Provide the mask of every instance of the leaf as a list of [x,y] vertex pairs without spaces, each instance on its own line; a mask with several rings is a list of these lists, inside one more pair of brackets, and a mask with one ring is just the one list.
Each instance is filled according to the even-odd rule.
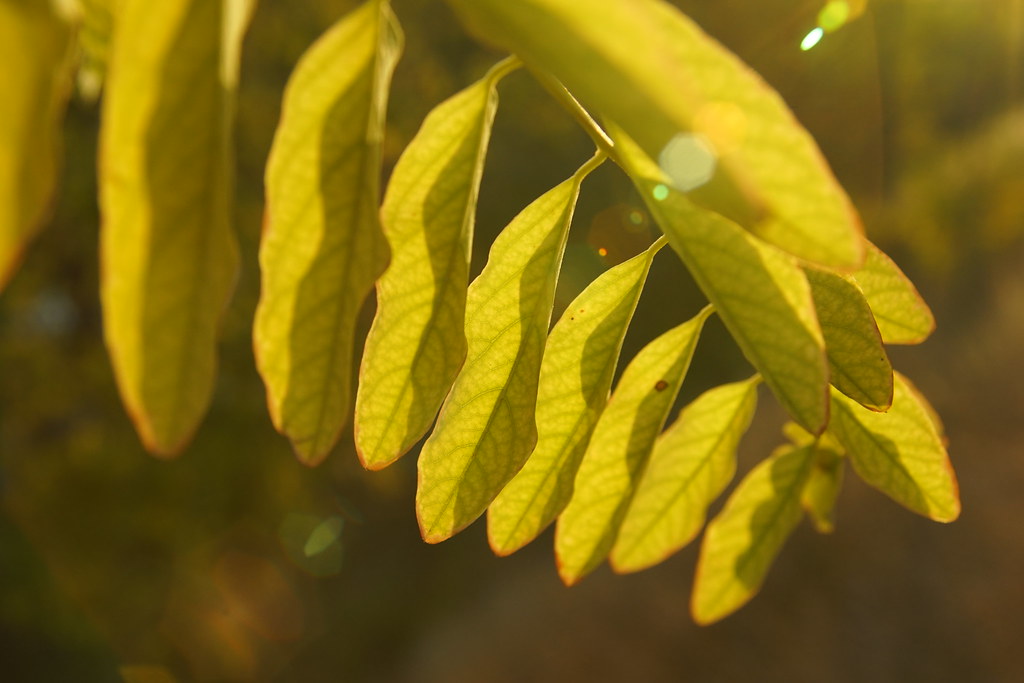
[[388,248],[379,225],[378,208],[381,145],[390,76],[403,46],[400,28],[386,0],[370,0],[336,23],[305,52],[289,80],[266,171],[267,207],[260,256],[262,290],[254,327],[254,345],[258,367],[267,389],[268,404],[275,427],[289,438],[300,460],[309,465],[319,464],[335,444],[349,416],[351,397],[351,366],[356,321],[367,293],[388,262]]
[[856,472],[863,480],[911,510],[937,521],[950,522],[959,517],[960,507],[957,480],[931,414],[931,409],[903,376],[896,372],[895,392],[892,406],[887,413],[876,413],[866,410],[837,392],[833,392],[834,419],[829,429],[845,449]]
[[604,160],[599,154],[582,166],[578,172],[527,206],[493,242],[486,266],[468,290],[466,319],[467,359],[441,409],[435,429],[422,448],[418,463],[417,516],[423,539],[432,544],[447,539],[473,522],[521,467],[537,441],[534,417],[539,373],[560,264],[580,185],[587,174]]
[[391,176],[380,215],[391,250],[391,265],[377,283],[377,313],[365,344],[356,403],[355,436],[357,450],[365,467],[378,470],[400,457],[428,430],[465,357],[464,317],[470,255],[477,195],[497,100],[496,84],[518,63],[507,60],[495,66],[483,79],[436,107],[401,156]]
[[624,337],[634,313],[653,258],[665,243],[663,238],[640,254],[608,270],[590,284],[569,306],[548,337],[541,366],[536,412],[537,444],[524,466],[501,492],[488,509],[488,535],[491,547],[498,555],[508,555],[531,541],[564,509],[572,494],[574,478],[595,425],[606,403]]
[[0,99],[0,292],[14,274],[26,245],[42,227],[49,212],[58,174],[61,124],[70,87],[71,50],[73,45],[71,27],[57,16],[49,2],[0,0],[0,55],[4,76],[3,95]]
[[235,285],[239,251],[231,228],[232,196],[232,123],[239,51],[250,4],[181,0],[153,3],[138,0],[125,0],[119,4],[118,31],[110,52],[110,70],[104,102],[100,145],[101,253],[101,292],[106,340],[121,395],[147,449],[159,455],[175,454],[188,442],[206,411],[215,383],[217,324]]
[[630,141],[619,136],[620,147],[634,182],[653,216],[743,352],[794,419],[812,433],[820,433],[828,422],[828,367],[823,336],[819,327],[807,278],[792,257],[761,242],[724,217],[696,206],[684,196],[645,176],[647,159],[630,145]]
[[733,478],[736,467],[736,452],[740,439],[748,428],[756,407],[759,375],[748,380],[719,386],[704,393],[685,408],[674,423],[659,438],[623,522],[610,557],[611,563],[616,572],[633,572],[658,564],[690,542],[703,526],[707,509]]
[[709,305],[691,320],[666,332],[644,347],[627,366],[596,425],[576,476],[572,498],[558,519],[555,537],[555,550],[559,574],[566,585],[574,584],[600,564],[611,549],[639,479],[642,475],[655,441],[674,402],[687,371],[702,328],[712,310]]
[[842,275],[806,266],[804,271],[810,285],[819,323],[824,337],[833,386],[862,405],[873,410],[884,411],[891,405],[893,392],[893,371],[869,305],[857,285]]
[[835,525],[834,510],[842,484],[844,469],[842,457],[832,450],[818,446],[816,459],[800,497],[801,506],[808,515],[818,532],[824,534],[832,533]]
[[762,238],[802,258],[830,267],[854,269],[863,261],[862,227],[851,203],[835,179],[809,133],[801,127],[777,93],[742,62],[671,5],[661,0],[520,0],[448,0],[462,20],[482,38],[516,54],[536,72],[549,72],[598,114],[619,124],[683,191],[693,188],[693,199],[737,221]]
[[815,455],[814,446],[799,447],[782,446],[747,475],[730,496],[721,512],[708,525],[700,551],[691,603],[691,612],[696,622],[705,625],[715,622],[740,608],[756,594],[777,554],[801,517],[800,496],[811,470]]
[[863,267],[855,272],[853,276],[867,300],[872,310],[883,341],[888,344],[915,344],[923,342],[935,330],[935,321],[931,311],[912,283],[889,257],[872,244],[867,243],[866,258]]

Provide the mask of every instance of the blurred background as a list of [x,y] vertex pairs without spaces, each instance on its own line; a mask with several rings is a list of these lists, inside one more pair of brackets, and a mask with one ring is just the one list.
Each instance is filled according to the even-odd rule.
[[[224,321],[220,377],[211,412],[190,448],[174,461],[157,461],[143,451],[119,402],[102,340],[98,298],[95,156],[98,108],[82,99],[72,101],[65,128],[66,160],[56,214],[0,300],[0,678],[6,681],[355,681],[359,682],[678,681],[1024,681],[1024,175],[1024,0],[873,0],[865,12],[806,51],[800,43],[816,25],[823,0],[678,0],[677,4],[775,86],[816,139],[864,217],[867,233],[907,271],[935,311],[939,329],[924,346],[892,349],[893,363],[924,391],[943,417],[961,487],[964,515],[948,527],[914,516],[850,476],[839,501],[837,531],[826,537],[801,523],[752,603],[716,626],[697,628],[687,614],[697,546],[644,573],[617,578],[605,567],[571,589],[561,586],[553,565],[550,533],[510,558],[495,559],[486,544],[483,521],[438,547],[421,542],[414,517],[415,455],[378,474],[361,470],[348,432],[326,462],[314,471],[300,465],[271,426],[251,354],[250,327],[259,287],[256,259],[262,208],[262,173],[287,75],[298,56],[328,25],[354,6],[352,0],[261,0],[246,41],[239,109],[237,227],[244,258],[237,293]],[[490,240],[521,207],[572,172],[591,152],[589,140],[524,72],[506,78],[481,193],[473,271],[482,268]],[[502,56],[475,45],[439,0],[393,0],[408,41],[393,83],[385,157],[386,172],[432,106],[475,79]],[[561,307],[603,269],[636,253],[653,239],[653,229],[624,176],[607,163],[584,186],[558,293]],[[657,259],[624,350],[626,358],[657,334],[693,315],[704,302],[674,255],[665,250]],[[717,321],[703,338],[680,400],[752,372]],[[741,473],[780,442],[781,409],[763,392],[759,414],[741,449]]]

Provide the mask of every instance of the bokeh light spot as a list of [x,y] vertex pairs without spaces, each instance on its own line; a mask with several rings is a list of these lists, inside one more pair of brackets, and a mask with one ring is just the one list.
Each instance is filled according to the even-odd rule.
[[829,33],[838,29],[850,19],[851,11],[850,4],[845,0],[830,0],[821,10],[818,15],[818,25],[824,32]]
[[312,557],[323,552],[336,543],[342,531],[344,524],[344,520],[336,516],[332,516],[325,519],[312,530],[303,548],[303,552],[306,557]]
[[820,27],[816,27],[809,32],[803,39],[800,44],[800,49],[804,51],[808,51],[817,45],[824,35],[824,30]]
[[659,164],[677,189],[687,192],[706,184],[714,174],[717,163],[716,151],[706,136],[698,133],[683,133],[673,137],[659,154]]
[[662,201],[667,198],[669,194],[669,190],[667,186],[663,184],[659,184],[654,187],[652,194],[655,200]]

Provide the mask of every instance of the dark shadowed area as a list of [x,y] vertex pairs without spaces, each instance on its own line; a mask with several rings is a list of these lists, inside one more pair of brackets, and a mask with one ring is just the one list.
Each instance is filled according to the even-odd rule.
[[[863,216],[868,235],[904,267],[933,308],[939,328],[923,346],[891,349],[893,364],[919,387],[942,415],[961,489],[963,516],[946,526],[907,512],[847,472],[834,533],[822,536],[802,520],[752,603],[715,626],[697,627],[688,612],[697,543],[644,573],[617,577],[605,566],[570,589],[562,586],[554,566],[551,531],[509,558],[496,559],[488,548],[483,521],[436,547],[421,542],[414,514],[415,450],[389,469],[366,473],[358,463],[349,427],[335,451],[315,470],[300,465],[267,417],[264,390],[253,363],[250,334],[259,285],[256,256],[261,225],[263,169],[289,70],[308,43],[355,3],[350,0],[261,1],[246,42],[239,107],[237,232],[242,244],[242,276],[223,323],[219,381],[210,412],[190,447],[177,460],[160,461],[145,454],[121,406],[103,343],[98,297],[95,105],[73,100],[65,129],[66,159],[55,216],[0,299],[0,678],[6,681],[165,683],[171,681],[498,683],[587,681],[940,682],[1024,680],[1024,303],[1024,0],[871,0],[865,13],[807,50],[800,49],[824,1],[675,0],[705,29],[755,67],[783,96],[814,136]],[[480,272],[493,236],[527,203],[568,176],[593,153],[589,139],[524,70],[504,80],[481,194],[471,274]],[[503,56],[475,45],[440,0],[393,0],[408,41],[394,80],[384,155],[387,172],[430,108],[476,78]],[[605,163],[584,183],[556,296],[556,316],[595,275],[647,247],[655,229],[624,175]],[[622,355],[629,359],[649,340],[696,314],[705,302],[673,253],[666,248],[656,259]],[[713,385],[747,378],[752,372],[716,317],[706,327],[676,407]],[[742,475],[781,443],[782,411],[762,386],[758,413],[740,448]],[[373,311],[368,304],[359,324],[365,334]]]

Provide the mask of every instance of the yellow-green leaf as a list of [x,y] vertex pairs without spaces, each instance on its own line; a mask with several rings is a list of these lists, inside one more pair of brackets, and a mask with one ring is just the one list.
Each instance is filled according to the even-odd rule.
[[104,103],[100,149],[102,297],[106,340],[123,400],[147,448],[160,455],[174,454],[190,439],[207,409],[215,381],[217,323],[234,287],[238,263],[237,244],[231,228],[233,155],[231,134],[238,59],[249,3],[177,0],[155,3],[139,0],[121,1]]
[[855,272],[853,276],[863,292],[872,310],[883,341],[889,344],[915,344],[923,342],[935,328],[935,321],[931,311],[912,283],[889,257],[872,244],[867,243],[867,254],[863,267]]
[[659,438],[626,515],[610,556],[611,565],[618,572],[638,571],[659,563],[691,541],[703,526],[707,509],[732,479],[735,473],[737,447],[754,414],[760,377],[756,376],[749,380],[723,385],[707,391],[682,410],[676,421]]
[[4,80],[0,97],[0,292],[14,273],[26,245],[42,226],[47,216],[54,192],[59,161],[61,121],[70,87],[72,32],[70,26],[56,14],[50,2],[15,0],[0,0],[0,61],[3,65]]
[[590,108],[621,126],[683,191],[691,190],[695,199],[751,229],[757,235],[805,259],[828,266],[854,269],[863,259],[862,228],[852,205],[832,174],[809,133],[800,126],[777,93],[741,61],[665,0],[448,0],[472,29],[485,39],[519,55],[532,69],[553,74]]
[[402,47],[402,34],[386,0],[370,0],[329,28],[303,55],[289,81],[266,172],[267,208],[260,254],[262,289],[254,327],[254,345],[259,369],[267,389],[269,410],[276,428],[290,439],[299,459],[310,465],[320,463],[336,442],[350,412],[352,357],[356,319],[370,288],[387,266],[388,249],[380,227],[377,207],[380,177],[380,149],[390,77]]
[[832,533],[835,525],[835,507],[842,484],[844,471],[844,465],[842,457],[831,449],[818,446],[816,459],[800,497],[801,505],[819,533],[825,534]]
[[729,497],[722,511],[709,523],[702,543],[691,602],[691,614],[699,624],[711,624],[740,608],[756,594],[780,549],[801,518],[800,497],[814,462],[815,450],[813,446],[800,447],[782,446],[747,475]]
[[380,469],[400,457],[428,430],[466,355],[464,324],[467,285],[476,200],[497,100],[496,83],[517,64],[507,59],[493,68],[484,78],[433,109],[394,167],[380,215],[391,251],[391,264],[377,283],[377,312],[365,345],[355,409],[355,442],[362,462],[367,468]]
[[501,492],[488,509],[488,535],[491,547],[498,555],[507,555],[530,542],[562,511],[572,495],[574,478],[595,425],[606,403],[624,336],[633,315],[654,256],[666,242],[661,239],[644,252],[608,270],[590,284],[569,306],[548,337],[541,366],[536,412],[537,444],[524,466]]
[[610,551],[657,437],[674,402],[687,371],[704,323],[712,311],[709,305],[691,320],[666,332],[644,347],[627,366],[595,427],[575,480],[573,495],[556,524],[555,549],[559,575],[567,585],[572,585],[599,565]]
[[534,414],[541,361],[553,304],[555,285],[580,185],[587,174],[604,160],[597,155],[571,177],[530,204],[505,228],[492,245],[486,266],[468,290],[466,316],[467,359],[442,407],[436,427],[424,445],[418,462],[417,516],[423,538],[432,544],[447,539],[474,521],[520,468],[537,441]]
[[819,323],[824,337],[831,374],[831,384],[857,402],[873,410],[885,410],[891,405],[893,390],[893,371],[869,305],[859,288],[853,281],[838,274],[807,266],[804,270],[810,285]]
[[867,410],[837,392],[833,392],[833,419],[830,429],[847,453],[854,469],[863,480],[913,511],[940,522],[951,522],[959,516],[960,508],[957,480],[928,407],[921,396],[909,384],[907,380],[897,373],[893,404],[887,413],[877,413]]
[[[742,351],[795,420],[813,433],[820,433],[827,425],[829,375],[824,340],[818,324],[810,287],[802,270],[792,257],[760,241],[724,217],[696,206],[681,194],[640,174],[634,174],[634,181],[655,219],[711,303]],[[633,149],[623,157],[642,165],[643,157],[633,156]]]

